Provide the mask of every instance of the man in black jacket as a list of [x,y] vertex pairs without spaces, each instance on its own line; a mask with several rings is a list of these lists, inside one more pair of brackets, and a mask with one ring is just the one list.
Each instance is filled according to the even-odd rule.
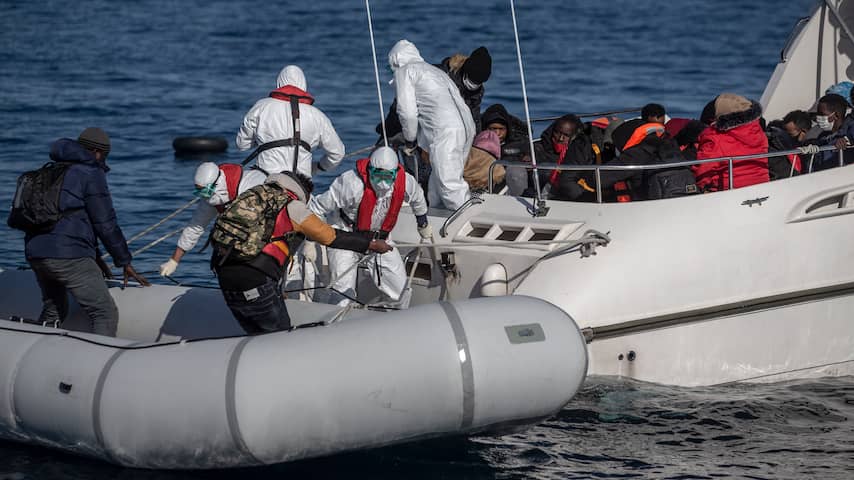
[[90,318],[93,333],[115,337],[118,321],[118,310],[103,280],[104,276],[111,277],[109,267],[101,260],[98,245],[99,241],[111,255],[115,266],[123,269],[125,284],[130,277],[147,287],[148,281],[131,267],[131,256],[116,217],[106,179],[108,168],[105,161],[110,149],[110,140],[106,133],[97,128],[86,128],[76,141],[65,138],[56,141],[51,147],[50,158],[56,162],[66,162],[72,164],[65,173],[58,205],[64,215],[49,232],[27,233],[25,240],[26,257],[34,272],[42,292],[43,306],[39,319],[44,322],[62,322],[68,314],[67,292],[73,296]]
[[[592,148],[592,142],[582,133],[582,121],[575,115],[569,114],[561,117],[553,122],[541,135],[541,140],[534,147],[537,164],[542,165],[554,164],[561,165],[593,165],[595,161],[595,154]],[[582,172],[578,171],[565,171],[540,169],[539,174],[540,184],[544,191],[548,192],[550,198],[569,201],[576,200],[584,200],[585,193],[591,193],[578,183]]]

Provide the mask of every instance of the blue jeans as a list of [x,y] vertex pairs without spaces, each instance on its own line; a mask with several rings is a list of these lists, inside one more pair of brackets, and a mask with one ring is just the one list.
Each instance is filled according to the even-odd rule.
[[241,326],[248,334],[253,335],[290,329],[291,324],[285,303],[275,280],[268,277],[264,283],[252,289],[244,291],[237,291],[221,290],[226,303]]
[[68,313],[68,303],[67,294],[70,293],[89,317],[92,330],[95,334],[115,337],[119,315],[118,311],[105,283],[103,274],[93,258],[82,257],[70,259],[30,259],[29,262],[35,274],[42,293],[43,307],[39,320],[43,322],[60,323],[65,319]]

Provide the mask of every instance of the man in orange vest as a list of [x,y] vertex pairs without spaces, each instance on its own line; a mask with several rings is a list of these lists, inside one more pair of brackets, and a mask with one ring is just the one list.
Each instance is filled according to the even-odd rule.
[[245,171],[240,165],[229,163],[218,165],[212,162],[205,162],[198,167],[194,175],[195,189],[193,194],[202,200],[198,205],[189,223],[183,230],[173,254],[165,263],[161,264],[159,269],[161,276],[170,276],[176,271],[179,263],[186,252],[194,248],[210,222],[233,200],[241,193],[264,182],[266,176],[259,170],[252,169]]
[[[404,201],[408,202],[417,219],[418,231],[423,239],[432,238],[432,228],[427,219],[427,207],[421,187],[413,176],[405,172],[394,151],[388,147],[380,147],[369,157],[357,161],[356,168],[339,176],[325,193],[312,198],[309,206],[317,215],[325,218],[332,224],[341,229],[359,232],[368,232],[372,238],[387,239],[394,227]],[[404,307],[408,306],[408,298],[401,298],[406,282],[405,266],[399,253],[396,249],[369,259],[367,265],[379,290],[392,302]],[[330,268],[334,281],[331,287],[346,296],[337,303],[343,306],[349,304],[356,294],[357,270],[355,266],[363,257],[358,253],[342,250],[328,250]]]

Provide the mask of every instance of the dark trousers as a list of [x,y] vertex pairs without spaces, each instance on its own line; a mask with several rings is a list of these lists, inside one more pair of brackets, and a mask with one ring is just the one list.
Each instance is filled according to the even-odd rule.
[[290,329],[291,323],[284,300],[278,288],[277,281],[268,277],[264,283],[254,288],[244,291],[232,291],[223,289],[222,293],[226,303],[241,326],[248,334],[253,335]]
[[105,283],[103,275],[93,258],[84,257],[71,259],[30,259],[29,263],[35,274],[42,293],[43,307],[39,320],[45,322],[62,322],[68,314],[68,301],[67,294],[70,293],[89,317],[92,330],[96,334],[114,337],[117,331],[118,311]]

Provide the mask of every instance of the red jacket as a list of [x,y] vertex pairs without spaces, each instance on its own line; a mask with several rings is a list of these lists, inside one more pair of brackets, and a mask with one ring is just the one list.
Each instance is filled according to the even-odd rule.
[[[697,155],[698,160],[731,156],[740,156],[768,152],[768,140],[757,119],[731,129],[723,131],[710,127],[704,130],[698,138],[699,145]],[[695,165],[692,167],[696,180],[696,185],[702,189],[715,191],[729,189],[728,161]],[[767,157],[753,160],[746,160],[734,162],[733,169],[735,189],[769,181],[768,162]]]

